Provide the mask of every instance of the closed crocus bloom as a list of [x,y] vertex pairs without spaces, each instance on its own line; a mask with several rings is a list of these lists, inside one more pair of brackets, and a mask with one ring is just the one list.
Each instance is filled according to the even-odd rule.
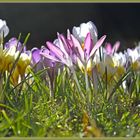
[[32,54],[31,65],[34,69],[36,72],[43,69],[42,56],[40,54],[42,51],[41,50],[37,48],[33,48],[31,51]]
[[[4,58],[3,59],[4,65],[5,65],[3,69],[5,71],[6,70],[10,72],[12,66],[16,59],[17,55],[17,53],[18,55],[20,50],[21,52],[22,46],[22,45],[17,39],[13,37],[14,38],[11,38],[6,44],[5,42],[3,53]],[[22,53],[25,52],[26,48],[25,46],[22,52]]]
[[129,62],[131,66],[132,66],[133,70],[137,70],[135,71],[140,70],[140,57],[139,53],[137,49],[127,49],[127,51],[125,53],[127,60],[128,64]]
[[[20,57],[18,61],[17,65],[19,72],[19,73],[22,77],[25,73],[25,71],[28,65],[30,65],[31,60],[32,56],[30,51],[26,51],[25,53],[21,53]],[[17,52],[17,54],[18,54],[18,53]]]
[[124,74],[126,69],[125,70],[126,60],[125,56],[121,51],[120,53],[116,53],[114,54],[112,60],[113,58],[114,67],[117,69],[116,74],[118,78]]
[[0,44],[0,73],[5,72],[3,71],[9,70],[10,66],[14,61],[14,55],[16,51],[16,48],[15,47],[11,48],[3,49],[3,44]]
[[[31,60],[32,56],[30,51],[26,51],[25,53],[21,53],[19,59],[13,72],[11,76],[11,80],[13,84],[13,85],[17,85],[19,81],[19,79],[20,79],[25,75],[27,67],[30,65]],[[15,54],[15,60],[16,60],[19,54],[19,52],[18,50]]]
[[0,38],[3,38],[3,36],[6,37],[8,35],[9,31],[9,29],[7,25],[5,20],[0,19]]
[[[13,37],[6,43],[5,42],[4,48],[9,48],[16,47],[16,51],[20,51],[25,52],[26,50],[26,46],[24,46],[24,47],[21,45],[23,45],[20,41],[19,42],[17,38]],[[23,50],[22,50],[22,46],[23,48]]]
[[80,41],[80,43],[84,42],[84,40],[89,32],[91,35],[92,40],[93,38],[93,43],[94,45],[97,41],[98,36],[97,29],[93,22],[89,21],[90,22],[80,24],[80,27],[78,27],[74,26],[72,30],[72,34]]
[[12,63],[13,64],[15,60],[14,56],[15,58],[16,48],[17,47],[10,47],[12,48],[7,48],[3,50],[3,64],[4,62],[3,66],[4,64],[3,71],[8,70],[6,71],[10,71]]

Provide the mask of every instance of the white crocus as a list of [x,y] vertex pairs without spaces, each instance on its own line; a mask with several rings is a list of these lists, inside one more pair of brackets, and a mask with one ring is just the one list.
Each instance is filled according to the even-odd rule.
[[114,53],[113,58],[113,59],[115,66],[120,67],[124,67],[126,63],[126,56],[121,52],[117,53]]
[[5,20],[0,19],[0,38],[3,38],[3,36],[6,37],[8,35],[9,31],[9,29],[7,25]]
[[127,49],[127,56],[132,63],[134,63],[140,56],[137,50],[138,49],[132,49],[134,50],[130,49]]
[[80,27],[78,27],[74,26],[72,30],[72,34],[81,42],[79,43],[83,43],[85,38],[86,38],[87,33],[91,32],[89,33],[91,33],[91,37],[93,40],[94,45],[97,41],[98,36],[97,29],[93,22],[89,21],[90,22],[80,24]]

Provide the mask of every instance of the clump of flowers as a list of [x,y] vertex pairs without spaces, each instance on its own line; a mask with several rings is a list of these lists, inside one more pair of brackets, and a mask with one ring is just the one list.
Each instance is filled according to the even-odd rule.
[[[57,38],[52,42],[48,41],[40,48],[32,48],[31,50],[27,50],[26,40],[23,44],[19,39],[12,37],[8,42],[4,43],[4,38],[8,35],[9,31],[6,21],[0,20],[0,90],[3,90],[0,94],[0,109],[2,105],[2,113],[1,117],[2,127],[0,133],[0,135],[13,136],[25,136],[29,135],[34,136],[59,136],[57,135],[68,136],[79,135],[83,137],[88,137],[119,136],[129,136],[127,135],[135,136],[140,132],[139,125],[140,120],[139,118],[140,66],[140,47],[138,46],[133,49],[128,49],[123,52],[118,52],[121,45],[120,41],[116,41],[113,46],[110,42],[105,43],[106,35],[104,35],[99,38],[97,29],[93,22],[81,23],[78,27],[74,26],[72,32],[67,28],[67,35],[57,33]],[[122,134],[122,130],[119,128],[123,128],[125,134]],[[53,130],[59,130],[56,132]]]

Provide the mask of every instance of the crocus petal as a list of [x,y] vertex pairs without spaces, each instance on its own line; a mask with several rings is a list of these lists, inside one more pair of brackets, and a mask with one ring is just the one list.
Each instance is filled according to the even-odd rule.
[[57,58],[46,53],[40,52],[40,56],[41,55],[49,59],[57,62],[61,62],[61,60],[57,59]]
[[46,42],[46,43],[48,47],[56,56],[57,57],[61,60],[63,60],[63,54],[59,48],[52,43],[50,42]]
[[91,37],[93,40],[94,45],[97,41],[98,36],[98,32],[96,27],[94,23],[91,21],[90,21],[86,24],[89,26],[89,30],[91,34]]
[[32,57],[33,63],[37,63],[41,60],[40,51],[38,48],[34,48],[30,51],[32,52]]
[[85,39],[84,44],[84,51],[86,54],[86,56],[89,56],[91,50],[93,46],[91,45],[93,45],[92,42],[91,35],[92,34],[88,33]]
[[118,50],[120,46],[120,42],[118,40],[114,45],[112,51],[112,53],[118,52],[116,51]]
[[69,51],[69,50],[67,42],[64,36],[62,35],[58,35],[59,46],[61,50],[65,55],[67,58],[69,54],[68,55]]
[[89,21],[90,22],[80,24],[80,27],[76,27],[74,26],[72,30],[73,35],[80,41],[81,44],[87,35],[87,33],[89,33],[90,31],[91,35],[91,36],[94,42],[94,45],[96,43],[98,34],[97,33],[97,29],[93,22]]
[[83,62],[84,60],[84,52],[78,40],[72,35],[71,36],[73,43],[74,47],[77,48]]
[[0,18],[0,37],[2,38],[4,34],[4,38],[5,37],[8,35],[9,31],[9,29],[7,25],[6,26],[6,21],[5,20],[1,20]]
[[71,40],[71,34],[69,29],[67,29],[67,39],[70,40]]
[[106,37],[106,35],[105,35],[101,37],[97,42],[91,51],[90,56],[89,54],[88,60],[93,54],[94,56],[94,52],[95,53],[98,48],[99,50],[99,48],[102,44],[104,41]]
[[107,54],[112,54],[112,47],[110,43],[106,43],[105,45],[105,49]]

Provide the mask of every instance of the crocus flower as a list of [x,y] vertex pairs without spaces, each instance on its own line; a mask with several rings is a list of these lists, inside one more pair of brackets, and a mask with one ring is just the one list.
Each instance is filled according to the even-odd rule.
[[[73,36],[77,39],[78,39],[79,42],[79,43],[78,43],[76,41],[76,45],[78,44],[78,45],[78,47],[79,45],[80,42],[80,44],[82,48],[84,51],[83,53],[79,46],[77,51],[81,52],[80,53],[82,59],[77,59],[78,64],[81,70],[86,69],[83,67],[86,67],[87,71],[90,73],[93,67],[93,63],[99,60],[100,56],[99,55],[99,46],[100,48],[105,38],[105,35],[97,44],[98,36],[97,29],[93,22],[89,21],[90,22],[80,24],[80,27],[76,27],[74,26],[72,30]],[[89,57],[93,56],[93,54],[95,59],[92,59]],[[87,64],[86,65],[86,66],[83,65]],[[73,40],[75,40],[74,38]],[[97,54],[96,52],[97,50]]]
[[131,65],[134,71],[135,70],[140,70],[140,56],[139,52],[137,48],[133,49],[129,49],[129,47],[126,52],[125,50],[126,60],[127,58],[127,63]]
[[6,37],[8,35],[9,31],[9,29],[7,25],[5,20],[0,19],[0,38]]
[[31,58],[31,53],[30,51],[26,51],[26,47],[24,45],[25,49],[22,50],[23,45],[15,38],[13,38],[11,39],[5,44],[4,49],[5,55],[4,53],[4,58],[6,66],[7,67],[5,67],[8,72],[10,72],[13,65],[17,58],[18,58],[19,54],[20,54],[20,56],[15,68],[11,76],[12,83],[15,85],[17,84],[19,80],[18,81],[19,77],[23,77],[25,73],[26,69],[30,64]]
[[55,76],[57,72],[56,64],[55,61],[52,60],[47,58],[48,57],[45,57],[41,54],[46,54],[54,56],[52,55],[54,54],[50,54],[52,53],[44,46],[43,45],[41,49],[35,48],[34,48],[31,50],[32,54],[32,59],[31,63],[33,67],[35,70],[36,71],[43,70],[45,68],[49,68],[42,74],[41,78],[45,80],[47,79],[47,76],[48,74],[49,80],[50,81],[46,80],[49,81],[45,83],[48,84],[49,84],[50,88],[50,97],[54,97],[54,89],[55,83],[54,85],[55,81]]
[[120,42],[118,40],[112,47],[111,43],[106,43],[105,46],[106,54],[111,55],[112,55],[116,52],[117,52],[120,46]]
[[[17,85],[19,83],[19,79],[22,79],[25,75],[27,67],[30,65],[31,59],[31,52],[29,51],[27,51],[23,53],[22,52],[19,59],[13,72],[11,76],[12,83],[15,85]],[[19,52],[18,50],[15,54],[15,60],[16,60],[19,54]]]
[[101,76],[105,78],[105,77],[107,73],[107,78],[109,82],[110,80],[110,83],[112,78],[116,78],[119,79],[124,73],[126,69],[125,70],[126,58],[124,54],[120,52],[121,53],[116,53],[112,56],[113,55],[105,55],[103,61],[102,61],[97,64],[97,68],[98,72]]
[[58,39],[56,43],[52,43],[48,41],[46,43],[48,48],[45,49],[45,53],[44,51],[41,53],[40,54],[47,58],[52,60],[53,61],[63,64],[64,64],[70,68],[74,67],[73,66],[72,55],[73,53],[70,45],[64,36],[60,34],[58,34]]
[[83,43],[88,33],[91,33],[91,38],[93,39],[93,43],[94,45],[97,41],[98,36],[97,29],[93,22],[92,21],[88,21],[90,22],[80,24],[80,27],[78,27],[74,26],[72,30],[72,34],[81,42],[79,43]]
[[90,72],[93,66],[92,67],[93,63],[93,58],[95,54],[95,53],[101,46],[106,37],[106,35],[102,36],[96,43],[97,44],[93,45],[93,41],[91,35],[91,33],[88,33],[84,41],[83,47],[81,47],[81,45],[79,41],[72,35],[71,34],[71,38],[75,47],[76,49],[77,47],[77,61],[79,66],[82,71],[86,69],[86,70]]
[[1,73],[7,70],[9,70],[10,64],[11,66],[14,61],[15,60],[14,57],[16,51],[16,47],[8,48],[3,49],[3,45],[1,43],[0,48],[0,62],[1,60],[0,71]]
[[23,50],[21,50],[22,48],[22,43],[21,42],[17,40],[18,39],[14,37],[12,38],[6,43],[5,42],[4,48],[9,48],[16,47],[16,51],[20,51],[25,52],[26,50],[26,46],[23,47]]

